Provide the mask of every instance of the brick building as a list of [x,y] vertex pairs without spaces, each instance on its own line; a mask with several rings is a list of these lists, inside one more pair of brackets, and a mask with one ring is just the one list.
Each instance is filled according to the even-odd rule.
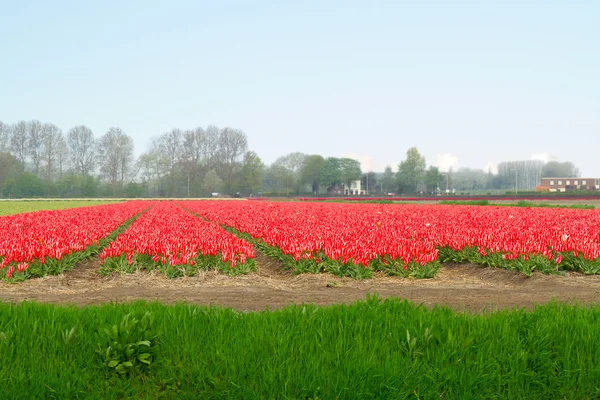
[[555,178],[549,177],[547,178],[542,178],[540,187],[551,192],[563,192],[577,190],[600,190],[600,179],[596,178],[578,178],[574,177],[560,178]]

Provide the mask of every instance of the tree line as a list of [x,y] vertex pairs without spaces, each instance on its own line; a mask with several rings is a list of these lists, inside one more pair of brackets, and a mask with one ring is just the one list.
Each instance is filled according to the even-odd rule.
[[255,190],[262,177],[263,163],[255,153],[248,150],[247,136],[242,130],[212,126],[188,130],[174,129],[153,140],[148,150],[135,160],[133,139],[118,127],[113,127],[97,138],[89,127],[82,125],[73,127],[65,133],[54,124],[34,121],[21,121],[10,125],[0,121],[0,197],[94,197],[195,196],[200,196],[218,190]]
[[495,174],[491,170],[485,171],[483,169],[463,168],[454,171],[451,167],[448,172],[442,172],[434,165],[426,169],[426,160],[414,147],[407,150],[406,159],[399,164],[396,174],[389,165],[381,176],[385,191],[396,191],[403,194],[434,194],[449,191],[467,192],[496,191],[533,191],[540,185],[542,177],[579,177],[580,173],[577,167],[570,161],[563,162],[553,161],[545,162],[538,160],[505,161],[498,164],[498,170]]
[[33,120],[7,124],[0,121],[0,197],[204,197],[214,193],[250,195],[265,194],[299,195],[346,194],[345,189],[355,181],[361,180],[361,192],[385,194],[390,192],[407,195],[440,193],[446,191],[509,190],[518,186],[518,190],[533,190],[543,176],[561,177],[578,176],[579,172],[572,162],[511,161],[499,164],[497,173],[475,169],[464,168],[443,173],[435,166],[427,166],[425,159],[414,146],[409,149],[404,160],[394,168],[388,165],[383,173],[363,172],[357,160],[294,152],[278,158],[269,165],[265,165],[257,153],[249,149],[248,138],[242,130],[228,127],[222,128],[212,125],[185,130],[173,129],[151,140],[148,149],[135,159],[133,139],[118,127],[113,127],[98,137],[85,125],[76,126],[64,132],[54,124]]
[[95,136],[90,128],[84,125],[73,127],[65,133],[54,124],[33,120],[7,124],[0,121],[0,197],[200,197],[218,193],[233,195],[240,193],[247,195],[267,191],[280,194],[320,193],[323,189],[349,183],[362,177],[359,161],[351,159],[294,153],[279,158],[267,167],[255,151],[250,151],[246,134],[241,130],[228,127],[222,128],[212,125],[187,130],[173,129],[151,140],[148,149],[135,160],[133,139],[118,127],[111,128],[99,138]]

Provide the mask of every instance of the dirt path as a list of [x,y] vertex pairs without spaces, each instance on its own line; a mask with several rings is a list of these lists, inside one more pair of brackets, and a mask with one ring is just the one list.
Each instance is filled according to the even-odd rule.
[[571,273],[561,276],[553,276],[538,274],[528,278],[516,272],[470,265],[443,265],[435,279],[423,280],[394,278],[381,275],[369,280],[358,281],[348,278],[340,278],[327,274],[313,275],[309,274],[297,275],[282,270],[277,262],[260,255],[257,259],[257,272],[245,276],[231,277],[215,272],[202,273],[194,277],[169,279],[156,272],[119,275],[105,277],[98,275],[98,259],[91,260],[78,266],[75,270],[60,275],[31,280],[20,284],[0,283],[0,301],[18,302],[25,300],[63,304],[89,305],[112,301],[122,302],[142,299],[173,303],[184,301],[197,304],[213,304],[243,310],[263,310],[267,307],[273,309],[291,304],[310,303],[322,305],[351,302],[363,298],[369,293],[378,293],[383,297],[397,297],[428,306],[443,304],[458,310],[479,311],[485,309],[524,307],[530,308],[535,304],[543,303],[555,298],[562,301],[576,300],[582,303],[600,303],[600,276],[587,276]]

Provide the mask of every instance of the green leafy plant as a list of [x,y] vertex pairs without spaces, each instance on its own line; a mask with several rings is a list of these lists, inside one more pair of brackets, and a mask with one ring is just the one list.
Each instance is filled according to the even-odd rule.
[[105,328],[100,331],[105,340],[104,346],[100,344],[97,352],[103,360],[104,367],[120,376],[147,373],[155,359],[156,361],[158,341],[151,331],[153,320],[151,312],[146,312],[140,320],[131,314],[125,315],[119,325],[114,325],[109,328]]
[[68,329],[62,332],[61,333],[62,338],[65,345],[69,345],[73,343],[76,337],[76,328],[73,326],[70,330]]

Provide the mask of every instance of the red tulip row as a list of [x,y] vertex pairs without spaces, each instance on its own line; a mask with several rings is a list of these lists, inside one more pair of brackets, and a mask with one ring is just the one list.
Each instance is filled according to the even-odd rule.
[[99,242],[147,207],[149,202],[133,201],[124,203],[53,211],[43,211],[0,217],[0,278],[24,279],[33,276],[41,276],[49,273],[57,274],[72,266],[81,259],[90,256]]
[[327,271],[339,275],[346,275],[358,278],[368,277],[374,270],[384,270],[394,275],[432,276],[438,267],[438,251],[431,240],[416,240],[389,228],[391,220],[379,212],[369,213],[364,204],[296,203],[229,202],[185,202],[185,206],[209,219],[246,233],[259,240],[257,244],[267,255],[276,257],[298,272],[312,272]]
[[330,261],[345,264],[354,264],[395,273],[412,266],[430,267],[439,261],[472,262],[487,265],[517,269],[529,274],[536,269],[548,272],[564,269],[600,274],[600,211],[596,210],[426,205],[337,204],[333,203],[197,202],[190,201],[184,205],[209,219],[248,234],[268,246],[277,250],[301,268],[306,268],[306,260],[310,260],[313,270],[330,269],[336,272]]
[[193,215],[172,202],[159,202],[154,204],[153,208],[139,218],[100,254],[105,272],[116,271],[131,271],[137,269],[151,269],[156,268],[164,272],[169,276],[192,275],[199,269],[219,269],[229,273],[244,273],[254,268],[254,250],[251,244],[226,231],[218,225]]

